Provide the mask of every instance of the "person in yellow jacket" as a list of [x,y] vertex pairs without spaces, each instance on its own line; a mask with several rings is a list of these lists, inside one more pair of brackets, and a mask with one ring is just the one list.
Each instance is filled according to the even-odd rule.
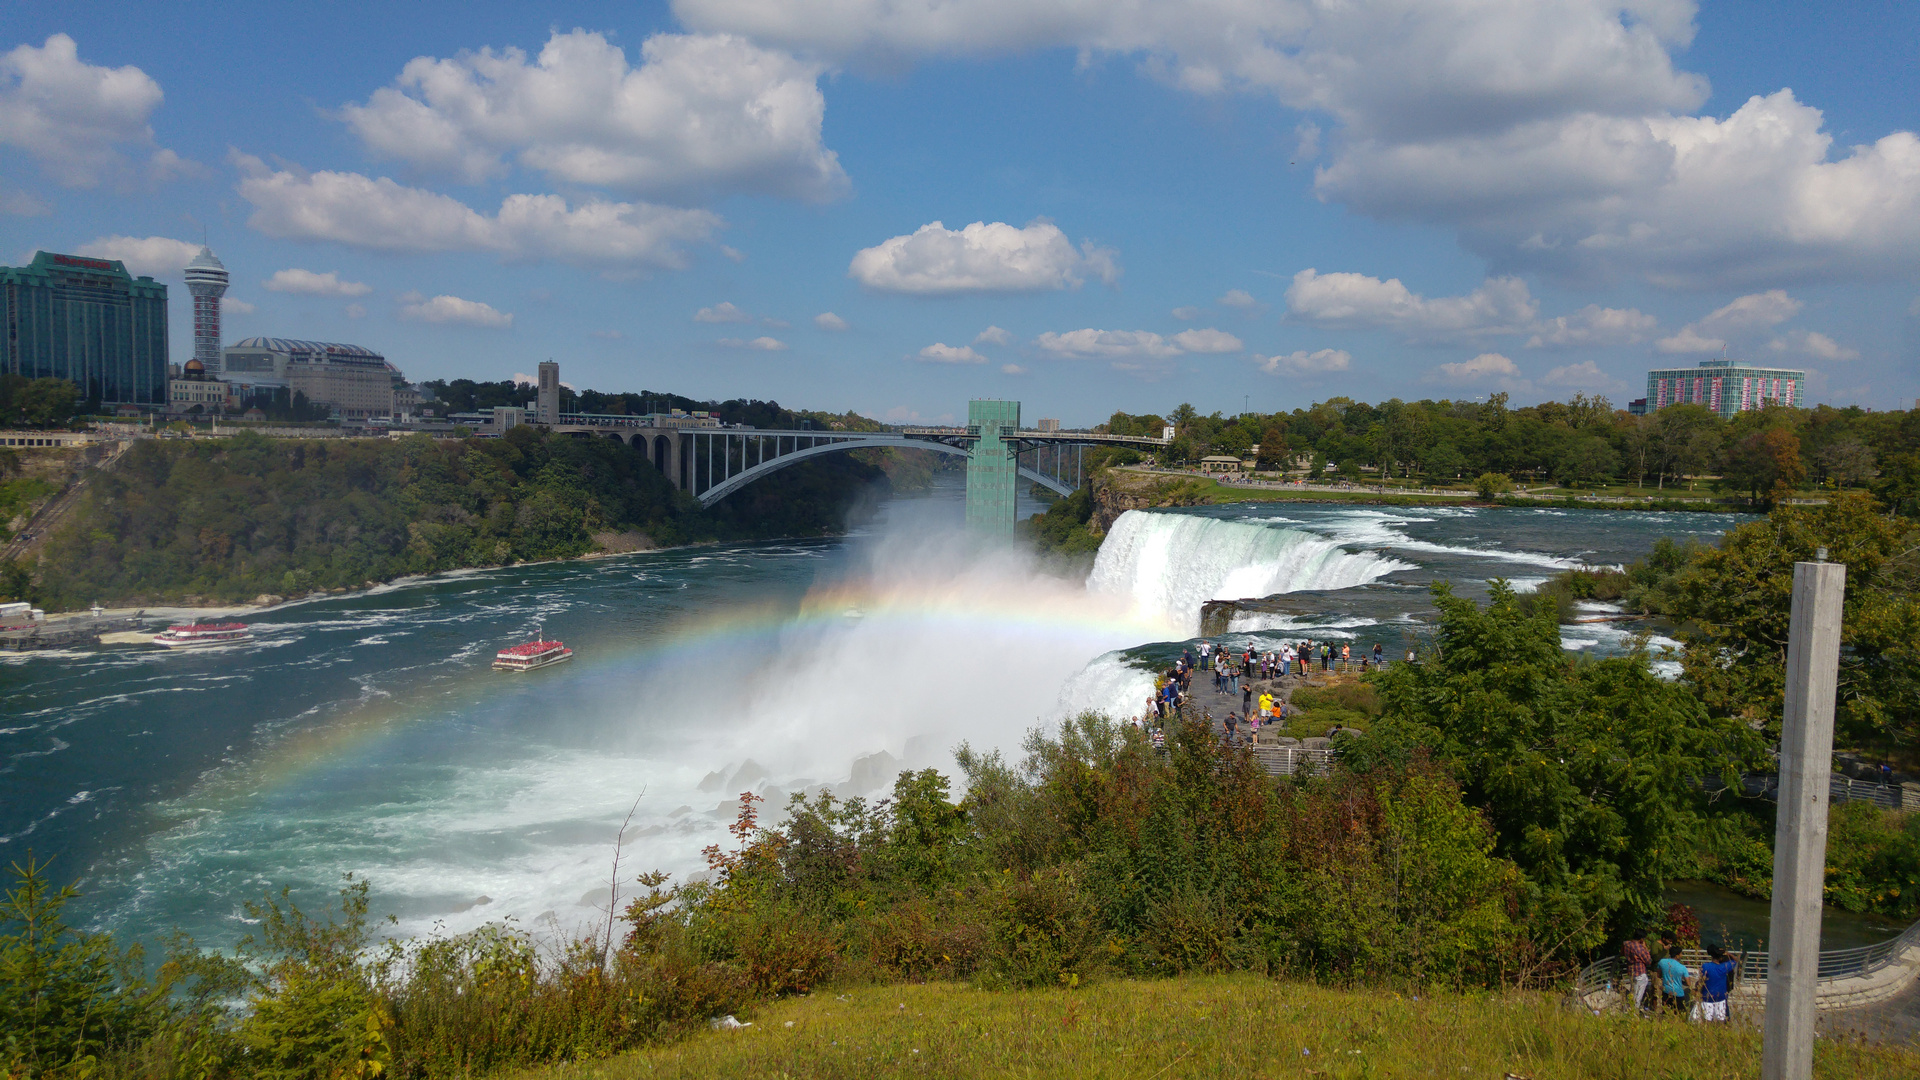
[[1270,692],[1263,692],[1259,698],[1259,715],[1264,719],[1272,716],[1272,712],[1274,704],[1274,698]]

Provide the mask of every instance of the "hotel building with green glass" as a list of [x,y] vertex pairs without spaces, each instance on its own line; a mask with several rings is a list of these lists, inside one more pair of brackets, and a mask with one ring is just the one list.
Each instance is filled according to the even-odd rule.
[[1645,412],[1652,412],[1677,404],[1696,404],[1705,406],[1727,419],[1742,411],[1759,410],[1769,403],[1792,407],[1805,407],[1805,370],[1759,368],[1749,362],[1729,359],[1701,361],[1696,368],[1654,369],[1648,372]]
[[4,317],[4,336],[0,338],[0,372],[31,378],[54,377],[71,380],[84,398],[108,403],[165,407],[169,393],[167,287],[149,277],[132,277],[120,261],[41,252],[25,267],[0,267],[0,317]]

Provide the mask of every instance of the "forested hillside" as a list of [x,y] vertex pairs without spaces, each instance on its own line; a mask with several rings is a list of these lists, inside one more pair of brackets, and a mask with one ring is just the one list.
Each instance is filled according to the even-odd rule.
[[140,441],[115,468],[95,475],[81,505],[35,564],[0,567],[0,595],[24,597],[55,611],[102,603],[235,602],[264,594],[297,595],[316,589],[351,588],[404,575],[581,555],[596,550],[595,535],[641,533],[658,547],[699,541],[824,534],[843,529],[848,511],[887,481],[880,467],[844,454],[793,465],[772,481],[750,486],[709,512],[671,486],[640,454],[613,440],[567,438],[524,426],[491,440],[278,440],[247,433],[226,440]]
[[1261,469],[1291,468],[1310,463],[1310,472],[1359,477],[1363,468],[1390,477],[1452,482],[1488,473],[1586,488],[1619,480],[1661,489],[1689,477],[1713,477],[1721,490],[1764,499],[1776,490],[1874,488],[1887,502],[1910,511],[1920,506],[1920,411],[1874,412],[1857,407],[1763,408],[1724,419],[1701,405],[1678,405],[1637,417],[1596,396],[1509,409],[1504,392],[1486,401],[1390,400],[1374,405],[1341,396],[1290,412],[1203,415],[1184,403],[1166,416],[1115,413],[1104,427],[1115,434],[1158,435],[1167,423],[1176,427],[1176,439],[1163,456],[1171,462],[1197,462],[1207,454],[1250,454],[1256,445]]

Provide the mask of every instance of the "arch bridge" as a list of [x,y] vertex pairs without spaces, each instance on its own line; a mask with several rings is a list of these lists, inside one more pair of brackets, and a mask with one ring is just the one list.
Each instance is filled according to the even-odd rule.
[[1084,453],[1087,446],[1126,446],[1150,451],[1167,445],[1164,439],[1020,428],[1018,401],[974,400],[966,427],[913,427],[873,432],[670,426],[653,417],[592,417],[562,414],[542,426],[564,433],[616,438],[640,450],[679,489],[692,493],[708,507],[756,480],[801,461],[823,455],[869,448],[920,449],[968,458],[967,519],[970,529],[1010,533],[1014,524],[1018,484],[1023,478],[1065,496],[1085,483]]

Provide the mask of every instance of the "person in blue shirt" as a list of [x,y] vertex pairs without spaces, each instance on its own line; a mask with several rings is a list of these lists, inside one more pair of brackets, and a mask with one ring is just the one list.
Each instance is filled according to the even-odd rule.
[[1688,969],[1679,959],[1682,950],[1676,945],[1669,949],[1669,955],[1658,962],[1657,970],[1661,980],[1661,997],[1663,1005],[1684,1016],[1687,1010],[1687,1003],[1685,980],[1689,974]]
[[1732,981],[1736,971],[1736,964],[1718,944],[1709,947],[1710,960],[1701,967],[1701,1021],[1706,1022],[1729,1022],[1728,999]]

